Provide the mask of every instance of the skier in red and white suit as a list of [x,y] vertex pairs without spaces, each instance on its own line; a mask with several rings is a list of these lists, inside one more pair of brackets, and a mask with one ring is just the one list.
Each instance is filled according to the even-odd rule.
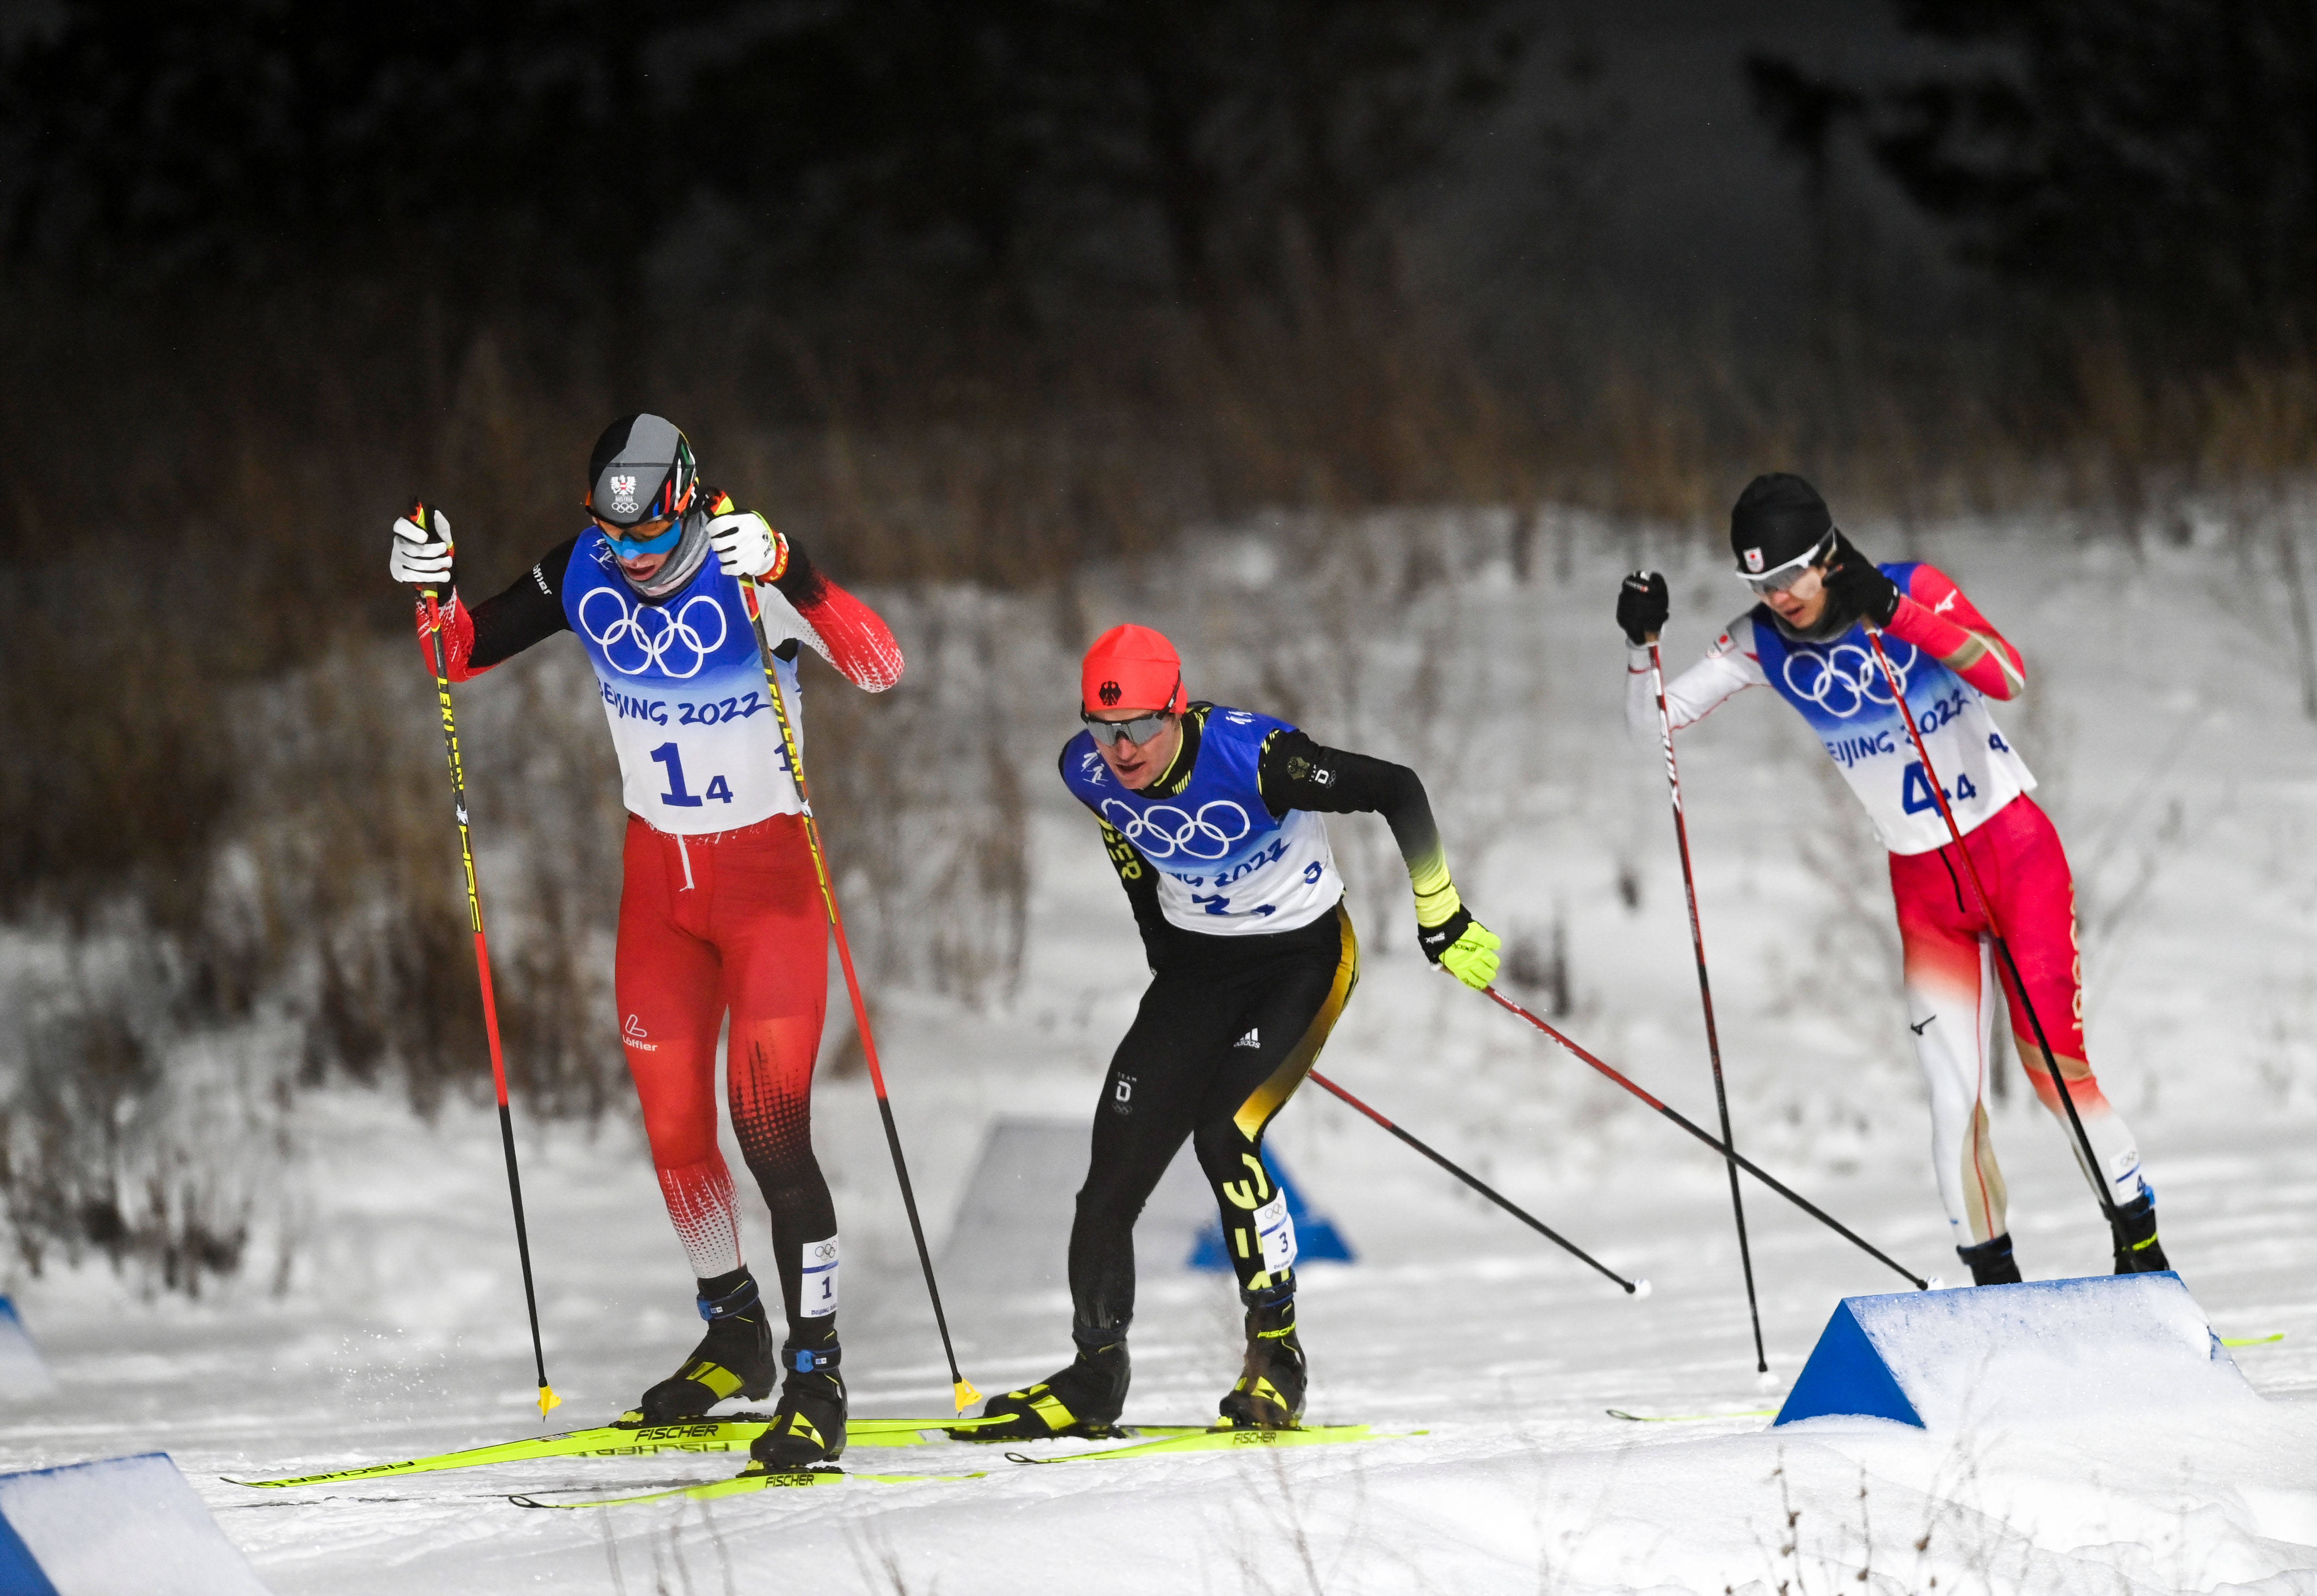
[[[899,679],[902,658],[886,624],[759,516],[699,482],[690,443],[663,417],[640,414],[616,421],[598,440],[589,469],[588,525],[504,591],[469,608],[453,587],[449,529],[396,524],[392,575],[450,595],[437,612],[420,614],[421,643],[439,627],[452,681],[465,681],[557,632],[576,632],[596,673],[629,811],[615,972],[622,1035],[665,1202],[693,1269],[706,1334],[675,1374],[646,1390],[631,1420],[657,1425],[695,1415],[734,1394],[759,1400],[782,1380],[780,1413],[751,1451],[768,1466],[795,1467],[843,1451],[845,1401],[836,1325],[838,1251],[834,1208],[810,1138],[810,1091],[825,1008],[828,926],[742,581],[756,581],[783,701],[801,740],[798,646],[811,646],[857,686],[879,692]],[[772,1214],[776,1273],[789,1331],[777,1360],[757,1282],[742,1260],[731,1177],[718,1146],[716,1071],[719,1036],[729,1013],[728,1090],[735,1134]]]
[[[1963,1257],[1979,1285],[2019,1280],[1984,1100],[1999,990],[2008,1000],[2015,1045],[2027,1077],[2111,1209],[2116,1273],[2167,1269],[2135,1139],[2102,1092],[2085,1057],[2081,970],[2071,874],[2053,823],[2029,795],[2035,780],[1992,721],[1985,699],[2012,700],[2026,685],[2022,659],[1943,572],[1924,562],[1870,563],[1847,542],[1816,490],[1801,478],[1780,472],[1756,479],[1733,508],[1731,539],[1740,570],[1762,601],[1731,623],[1701,660],[1666,686],[1673,728],[1686,728],[1746,687],[1769,686],[1804,715],[1865,808],[1888,850],[1915,1052],[1929,1090],[1937,1178]],[[1863,628],[1877,626],[1937,774],[2098,1162],[2095,1170],[2078,1143],[2019,992],[1998,965],[1988,919]],[[1635,572],[1622,588],[1617,616],[1629,639],[1628,723],[1654,742],[1659,727],[1646,650],[1668,613],[1663,577]]]

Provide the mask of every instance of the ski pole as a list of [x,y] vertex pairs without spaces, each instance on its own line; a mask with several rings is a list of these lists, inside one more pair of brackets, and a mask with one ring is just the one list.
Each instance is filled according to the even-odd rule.
[[1722,1141],[1732,1151],[1727,1170],[1758,1372],[1768,1372],[1734,1150],[1734,1135],[1731,1122],[1690,853],[1658,638],[1653,634],[1648,640],[1651,685],[1658,708],[1671,809],[1682,870],[1706,1036]]
[[[427,632],[461,848],[464,876],[486,1031],[491,1064],[537,1376],[537,1402],[542,1419],[562,1401],[550,1385],[546,1373],[508,1091],[470,834],[470,820],[441,623],[439,589],[424,587],[418,607]],[[432,509],[422,501],[414,504],[409,519],[425,530],[434,531]]]
[[1883,645],[1881,629],[1869,625],[1865,629],[1886,682],[1900,710],[1930,790],[1985,916],[1991,940],[2010,977],[2011,986],[2026,1015],[2082,1154],[2085,1170],[2101,1210],[2113,1227],[2120,1218],[2070,1089],[2014,957],[2002,933],[1993,906],[1976,869],[1890,659]]
[[1714,1139],[1710,1134],[1582,1047],[1555,1027],[1490,987],[1482,990],[1495,1002],[1538,1028],[1570,1054],[1634,1096],[1797,1206],[1902,1276],[1919,1289],[1928,1289],[1928,1281],[1918,1276],[1746,1157]]
[[1651,1293],[1649,1282],[1626,1279],[1391,1120],[1315,1070],[1309,1079],[1477,1192],[1615,1283],[1631,1296],[1646,1296]]
[[756,578],[741,583],[786,757],[797,790],[804,831],[834,937],[884,1131],[953,1385],[956,1411],[962,1413],[981,1394],[961,1373],[876,1049],[870,1020],[811,806],[800,747],[790,718],[764,622]]

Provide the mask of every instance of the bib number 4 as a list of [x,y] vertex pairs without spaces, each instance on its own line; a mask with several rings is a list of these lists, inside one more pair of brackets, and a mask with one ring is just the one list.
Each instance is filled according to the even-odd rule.
[[662,802],[672,807],[701,807],[705,800],[713,800],[729,804],[734,801],[734,795],[725,776],[718,775],[711,777],[703,794],[693,794],[688,789],[677,744],[672,740],[651,750],[650,758],[665,767],[669,789],[659,796]]
[[1936,796],[1921,762],[1907,763],[1902,776],[1902,809],[1908,815],[1935,811],[1938,808],[1937,797],[1944,796],[1952,803],[1977,799],[1979,793],[1967,773],[1960,774],[1951,793],[1943,789]]

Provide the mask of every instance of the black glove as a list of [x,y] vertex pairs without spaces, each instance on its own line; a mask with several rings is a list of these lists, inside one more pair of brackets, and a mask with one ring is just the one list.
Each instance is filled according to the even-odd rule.
[[1624,578],[1617,603],[1616,620],[1632,645],[1640,646],[1661,632],[1669,613],[1668,587],[1663,574],[1656,572],[1635,572]]
[[1838,532],[1823,583],[1830,602],[1840,614],[1864,620],[1879,629],[1887,627],[1897,612],[1901,596],[1897,586]]

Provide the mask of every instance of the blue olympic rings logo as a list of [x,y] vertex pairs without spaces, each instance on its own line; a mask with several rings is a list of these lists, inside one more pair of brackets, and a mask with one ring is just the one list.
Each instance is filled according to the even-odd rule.
[[[674,679],[687,679],[697,675],[729,635],[729,621],[722,605],[708,594],[696,594],[673,613],[639,603],[632,605],[620,594],[610,587],[595,587],[580,599],[577,616],[585,634],[603,650],[608,664],[626,676],[644,676],[655,669]],[[713,638],[703,637],[699,612],[703,609],[715,622]],[[598,600],[610,603],[613,610],[607,616]]]
[[1103,815],[1122,835],[1152,859],[1167,859],[1180,855],[1195,859],[1216,860],[1225,856],[1232,844],[1248,837],[1253,827],[1245,809],[1230,800],[1210,801],[1193,812],[1176,805],[1154,804],[1137,811],[1117,799],[1105,799],[1101,806]]
[[[1888,684],[1870,648],[1846,642],[1829,650],[1798,648],[1788,653],[1784,668],[1785,683],[1796,697],[1816,705],[1836,718],[1847,719],[1871,704],[1886,707],[1893,704]],[[1905,692],[1919,653],[1913,645],[1905,645],[1903,658],[1897,648],[1885,645],[1901,695]]]

